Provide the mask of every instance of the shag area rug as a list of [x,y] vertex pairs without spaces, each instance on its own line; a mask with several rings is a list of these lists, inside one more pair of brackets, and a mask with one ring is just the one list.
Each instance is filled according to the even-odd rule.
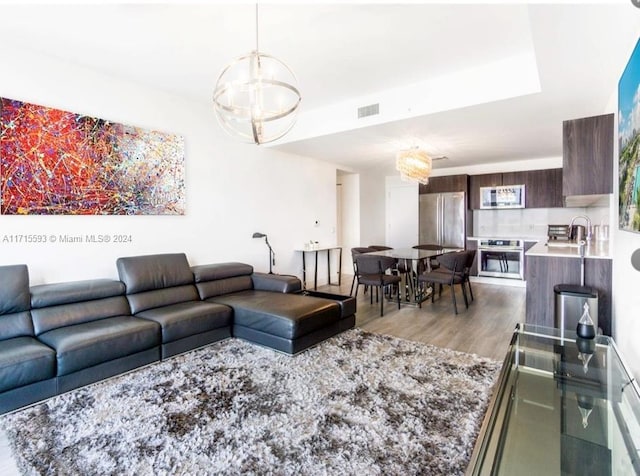
[[210,474],[397,475],[457,475],[465,472],[500,365],[495,361],[414,342],[353,329],[293,357],[232,338],[113,379],[82,388],[1,418],[0,425],[5,429],[20,471],[26,474],[69,475],[133,474],[138,475]]

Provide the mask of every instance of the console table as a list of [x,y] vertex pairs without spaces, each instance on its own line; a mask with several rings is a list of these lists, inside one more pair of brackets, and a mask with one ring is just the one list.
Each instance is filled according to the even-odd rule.
[[[340,286],[341,280],[342,248],[337,246],[335,247],[321,247],[313,249],[299,249],[294,251],[300,252],[302,256],[302,263],[303,275],[302,279],[303,289],[307,289],[306,272],[306,255],[310,253],[314,254],[315,261],[314,272],[314,285],[313,289],[317,290],[318,259],[318,252],[326,252],[327,258],[327,266],[328,284]],[[338,251],[338,283],[331,283],[331,251],[336,250]]]
[[519,474],[554,475],[640,475],[640,389],[626,368],[611,337],[598,336],[593,340],[578,339],[574,333],[561,339],[560,330],[525,324],[516,327],[492,400],[486,415],[467,471],[467,475],[508,475]]

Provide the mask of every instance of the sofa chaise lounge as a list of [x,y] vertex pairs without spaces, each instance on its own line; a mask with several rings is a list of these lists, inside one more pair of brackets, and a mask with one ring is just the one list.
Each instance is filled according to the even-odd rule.
[[223,263],[190,267],[185,254],[177,253],[118,258],[116,265],[120,280],[102,279],[29,286],[28,268],[24,265],[0,266],[0,414],[103,379],[233,336],[291,354],[299,352],[355,325],[355,298],[302,291],[300,281],[297,277],[256,273],[250,265],[239,263]]

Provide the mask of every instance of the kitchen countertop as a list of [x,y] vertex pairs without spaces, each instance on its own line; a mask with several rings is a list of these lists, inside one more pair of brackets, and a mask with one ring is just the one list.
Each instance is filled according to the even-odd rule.
[[467,240],[476,240],[476,241],[489,239],[496,240],[511,240],[518,239],[523,240],[529,242],[533,242],[546,241],[546,236],[542,237],[538,236],[535,237],[531,236],[500,236],[492,235],[490,236],[467,236]]
[[[579,250],[578,246],[574,243],[558,241],[552,242],[552,246],[548,246],[546,240],[541,240],[528,250],[525,254],[527,256],[565,257],[572,258],[580,258]],[[585,249],[585,258],[612,259],[609,250],[609,241],[592,241]]]

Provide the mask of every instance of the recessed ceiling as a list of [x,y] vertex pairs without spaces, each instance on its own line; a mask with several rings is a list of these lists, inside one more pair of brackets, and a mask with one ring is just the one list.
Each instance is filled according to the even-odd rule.
[[[395,150],[419,143],[432,154],[450,157],[433,165],[439,168],[560,156],[562,120],[605,113],[619,77],[640,33],[640,11],[629,2],[614,4],[517,5],[499,4],[448,5],[440,4],[260,4],[259,9],[260,49],[286,62],[296,72],[303,97],[298,124],[276,149],[338,163],[350,170],[392,174]],[[133,81],[209,105],[213,87],[225,63],[255,48],[255,4],[201,4],[0,5],[3,26],[0,46],[31,49],[126,80]],[[359,123],[354,119],[359,100],[377,99],[383,102],[399,98],[411,105],[389,113],[381,106],[380,117]],[[477,71],[516,57],[527,57],[531,67],[505,69],[505,75],[481,85]],[[456,88],[444,94],[448,78],[454,78]],[[495,91],[482,96],[493,82]]]

